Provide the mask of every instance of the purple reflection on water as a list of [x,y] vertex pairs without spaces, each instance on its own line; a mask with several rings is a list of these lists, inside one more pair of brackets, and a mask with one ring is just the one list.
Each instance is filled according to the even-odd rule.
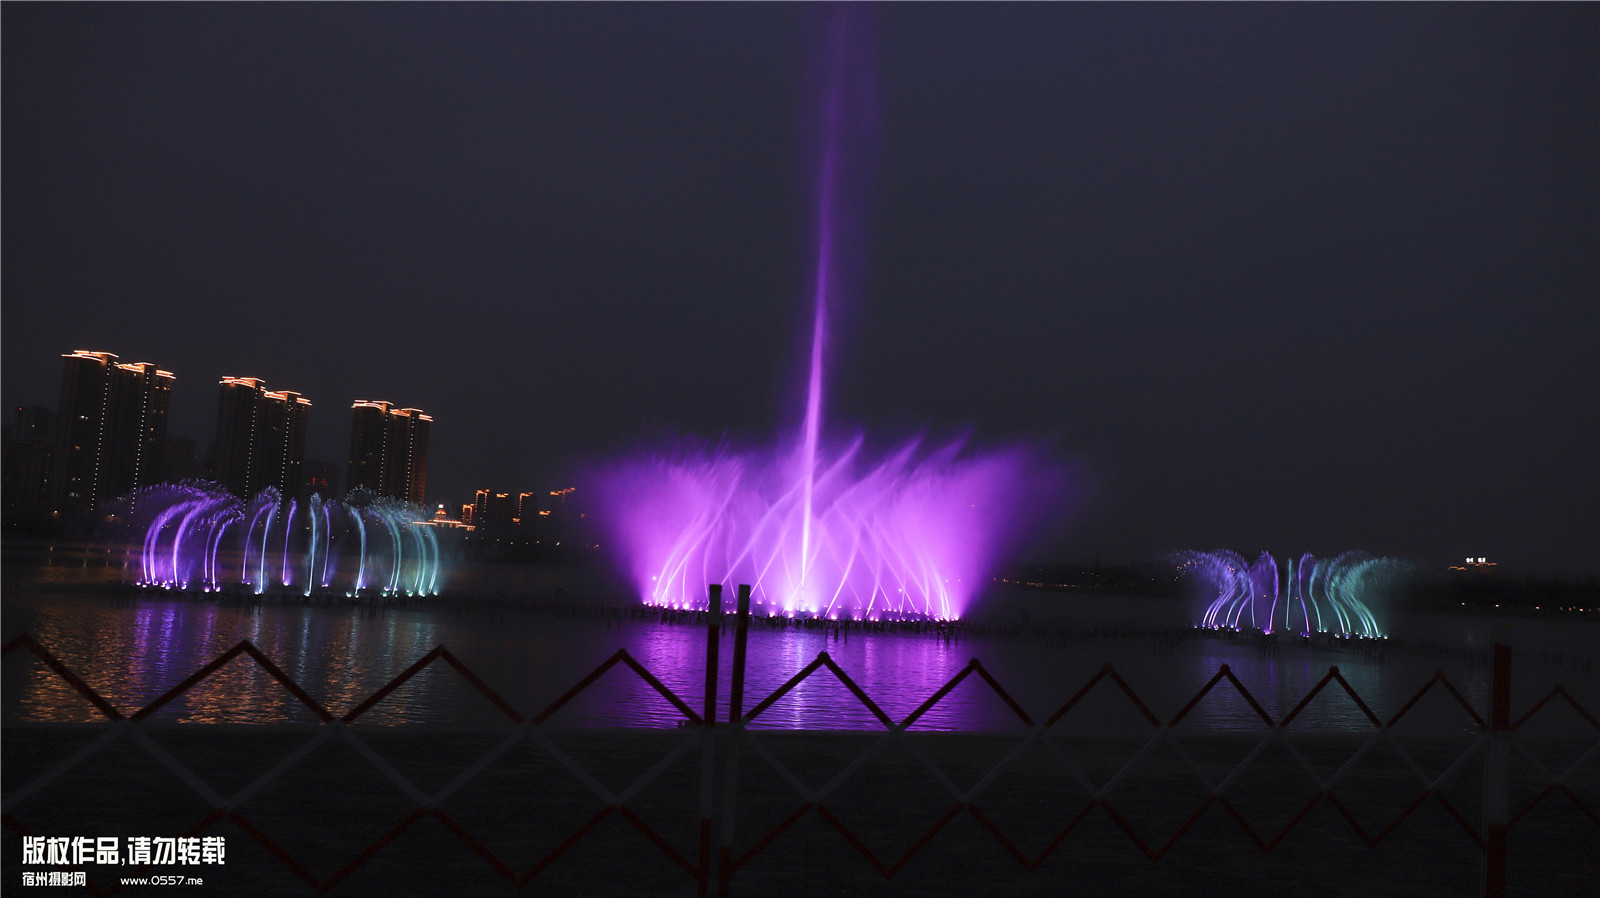
[[[144,706],[242,639],[249,639],[335,716],[348,712],[435,646],[443,644],[517,710],[532,717],[621,647],[626,649],[694,709],[702,706],[705,627],[508,610],[491,614],[391,608],[375,613],[317,604],[220,605],[155,597],[111,604],[100,597],[22,594],[7,597],[6,634],[29,632],[125,714]],[[1109,661],[1161,720],[1167,720],[1226,663],[1274,718],[1282,718],[1334,664],[1381,717],[1397,710],[1440,667],[1480,710],[1486,698],[1486,669],[1460,657],[1394,654],[1382,662],[1354,653],[1283,644],[1269,654],[1247,639],[1073,638],[986,636],[947,641],[927,634],[851,632],[757,625],[750,633],[747,711],[825,650],[894,721],[902,720],[976,657],[1037,722],[1046,719]],[[315,721],[275,679],[243,657],[158,713],[157,719],[203,722]],[[453,723],[480,726],[504,723],[491,704],[448,666],[437,663],[380,702],[362,721],[370,724]],[[550,726],[673,726],[681,715],[635,675],[616,667],[549,721]],[[94,720],[97,716],[84,699],[24,650],[5,658],[5,718],[8,722]],[[758,728],[869,729],[883,728],[833,676],[823,669],[756,719]],[[916,724],[916,729],[1019,730],[1017,717],[973,675]],[[1054,732],[1088,736],[1149,731],[1149,726],[1120,692],[1104,681],[1054,728]],[[1185,726],[1254,731],[1265,729],[1246,702],[1224,682],[1187,718]],[[1593,678],[1573,680],[1520,655],[1513,699],[1526,709],[1559,680],[1588,708],[1599,702]],[[1368,732],[1371,726],[1341,690],[1327,690],[1296,719],[1295,728]],[[1554,623],[1526,635],[1541,648],[1592,649],[1595,624]],[[1452,733],[1471,722],[1436,689],[1420,709]],[[1463,624],[1452,617],[1419,623],[1418,637],[1439,638]],[[732,653],[725,643],[721,657],[719,714],[725,714]],[[1160,613],[1160,604],[1123,602],[1126,615],[1147,620]],[[1087,601],[1072,603],[1074,615],[1104,615],[1104,608]],[[984,610],[1019,601],[1010,594],[990,597]],[[1076,626],[1108,624],[1112,618],[1081,616]]]

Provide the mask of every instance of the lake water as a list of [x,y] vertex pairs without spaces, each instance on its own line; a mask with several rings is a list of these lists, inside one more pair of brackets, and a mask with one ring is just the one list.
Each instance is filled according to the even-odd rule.
[[[1390,618],[1386,627],[1411,648],[1377,654],[1287,643],[1268,651],[1247,640],[1172,636],[1199,614],[1180,601],[1089,596],[998,587],[968,619],[974,624],[1056,630],[1056,635],[964,635],[955,640],[924,634],[751,627],[745,708],[750,708],[825,650],[894,720],[902,719],[976,657],[1036,722],[1048,718],[1108,661],[1160,719],[1169,719],[1226,663],[1275,720],[1287,713],[1334,665],[1381,718],[1388,719],[1439,669],[1482,714],[1489,688],[1485,649],[1497,637],[1515,647],[1513,706],[1517,715],[1559,683],[1594,715],[1600,706],[1600,619],[1496,619],[1462,614]],[[603,615],[591,609],[531,609],[503,596],[489,609],[468,602],[395,607],[269,601],[255,604],[168,597],[116,588],[120,572],[106,556],[62,555],[46,565],[6,564],[2,638],[29,633],[125,715],[145,706],[240,640],[249,640],[336,717],[350,710],[437,645],[441,644],[527,718],[535,715],[622,647],[698,712],[702,705],[706,628]],[[197,722],[315,721],[315,717],[259,666],[241,657],[157,713],[163,718]],[[424,722],[484,725],[506,719],[458,673],[437,661],[360,718],[373,725]],[[683,715],[632,673],[619,665],[550,719],[550,724],[574,726],[673,726]],[[4,659],[3,713],[6,723],[97,720],[99,712],[24,649]],[[824,729],[876,728],[882,725],[825,669],[757,717],[757,726]],[[927,729],[993,730],[1022,727],[1016,715],[976,676],[971,676],[915,725]],[[1109,680],[1101,683],[1057,725],[1100,733],[1133,731],[1150,726]],[[1194,709],[1183,725],[1217,729],[1265,729],[1250,705],[1224,682]],[[1336,685],[1324,691],[1293,724],[1308,730],[1370,730],[1368,719]],[[1459,735],[1474,729],[1470,717],[1435,687],[1401,726]],[[570,603],[598,586],[584,570],[507,567],[482,576],[569,587],[562,595]],[[1539,725],[1559,732],[1588,726],[1565,708],[1540,713]],[[731,626],[722,642],[719,683],[725,717],[732,651]]]

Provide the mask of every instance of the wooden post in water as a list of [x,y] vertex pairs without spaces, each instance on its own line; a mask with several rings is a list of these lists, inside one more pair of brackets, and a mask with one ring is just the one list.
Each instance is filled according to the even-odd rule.
[[736,625],[731,674],[730,722],[737,722],[742,716],[742,702],[745,677],[746,651],[748,632],[751,585],[741,583],[739,587],[736,611]]
[[729,717],[730,729],[729,744],[725,759],[724,812],[721,822],[721,829],[718,871],[718,896],[729,896],[730,881],[733,870],[733,843],[735,824],[738,764],[742,729],[742,703],[744,686],[751,586],[747,584],[740,584],[738,593],[735,636],[731,675]]
[[709,597],[707,613],[707,638],[702,737],[703,741],[702,758],[698,865],[699,875],[698,892],[699,898],[708,898],[711,880],[711,833],[712,825],[715,730],[715,714],[719,660],[719,642],[721,622],[721,584],[712,584],[709,588]]

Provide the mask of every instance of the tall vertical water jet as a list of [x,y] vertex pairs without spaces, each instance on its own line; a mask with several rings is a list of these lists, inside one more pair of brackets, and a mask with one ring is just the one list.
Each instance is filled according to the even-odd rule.
[[822,159],[817,190],[817,216],[818,240],[813,297],[813,322],[801,454],[801,474],[803,482],[800,592],[805,592],[812,559],[811,555],[815,475],[823,396],[823,367],[832,271],[835,201],[842,107],[844,100],[845,60],[847,31],[843,14],[835,17],[829,39]]
[[821,68],[820,138],[815,183],[816,238],[803,414],[793,439],[779,439],[779,449],[694,445],[645,450],[603,468],[594,479],[610,540],[647,603],[675,607],[704,608],[709,585],[749,583],[756,606],[771,614],[955,619],[988,580],[992,564],[1060,496],[1061,476],[1034,448],[1020,444],[988,452],[970,450],[963,438],[939,445],[913,437],[874,459],[864,435],[832,435],[825,430],[825,367],[844,282],[844,258],[860,251],[850,239],[853,211],[846,201],[860,180],[860,147],[847,147],[847,137],[862,143],[872,124],[870,68],[865,53],[863,10],[843,3],[833,7]]

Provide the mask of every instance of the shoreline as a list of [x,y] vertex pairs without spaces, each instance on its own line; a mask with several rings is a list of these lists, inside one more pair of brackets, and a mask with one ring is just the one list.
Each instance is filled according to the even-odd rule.
[[[996,637],[1041,640],[1059,645],[1099,639],[1148,639],[1174,645],[1196,638],[1249,645],[1266,655],[1295,646],[1382,661],[1386,653],[1460,660],[1476,665],[1489,664],[1489,646],[1452,645],[1441,640],[1387,636],[1372,638],[1321,633],[1310,635],[1137,622],[1087,623],[1067,615],[1023,617],[1022,622],[999,622],[982,614],[952,621],[919,618],[863,620],[844,617],[833,619],[817,615],[769,615],[752,613],[751,629],[817,631],[836,639],[884,634],[926,637],[957,645],[964,639]],[[138,586],[124,581],[81,581],[26,585],[29,592],[91,593],[118,606],[145,601],[180,600],[198,605],[239,608],[308,606],[370,613],[386,610],[428,611],[453,615],[517,613],[572,618],[591,618],[613,627],[628,623],[705,627],[707,612],[564,594],[476,591],[445,592],[430,596],[273,593],[258,594],[241,589],[209,592]],[[1600,624],[1600,611],[1554,612],[1521,615],[1444,610],[1419,613],[1492,620],[1519,619],[1546,620],[1553,618]],[[1600,667],[1599,642],[1591,654],[1567,653],[1555,661],[1579,674],[1594,674]],[[1534,647],[1519,647],[1514,654],[1552,660]],[[723,612],[723,633],[733,631],[734,614]],[[0,638],[9,641],[20,634],[3,633]]]
[[[438,595],[425,597],[362,595],[351,604],[413,604],[428,602],[532,606],[567,602],[595,607],[626,608],[639,604],[622,593],[626,590],[603,565],[472,561],[456,563],[457,576],[500,582],[451,587],[448,582]],[[127,547],[87,541],[64,541],[45,538],[14,536],[0,541],[5,560],[7,589],[47,590],[91,588],[139,592],[144,590],[117,573],[122,571]],[[1438,615],[1517,620],[1600,622],[1600,607],[1572,609],[1515,604],[1435,602],[1389,608],[1390,615]],[[1039,597],[1059,597],[1066,602],[1096,599],[1108,602],[1132,601],[1180,606],[1190,601],[1180,596],[1150,594],[1113,587],[1098,592],[1093,587],[1062,584],[1033,584],[996,578],[992,584]],[[50,567],[96,572],[75,582],[64,580],[43,582],[24,574]],[[230,601],[247,601],[255,595],[244,590],[210,592],[149,589],[152,595],[162,592],[193,598],[231,596]],[[312,600],[333,603],[352,598],[344,594],[322,592],[311,595]],[[300,592],[270,594],[280,602],[304,599]],[[981,609],[961,620],[981,619],[986,616]],[[49,558],[64,558],[66,564],[47,564]],[[724,593],[724,601],[732,606],[732,590]]]

